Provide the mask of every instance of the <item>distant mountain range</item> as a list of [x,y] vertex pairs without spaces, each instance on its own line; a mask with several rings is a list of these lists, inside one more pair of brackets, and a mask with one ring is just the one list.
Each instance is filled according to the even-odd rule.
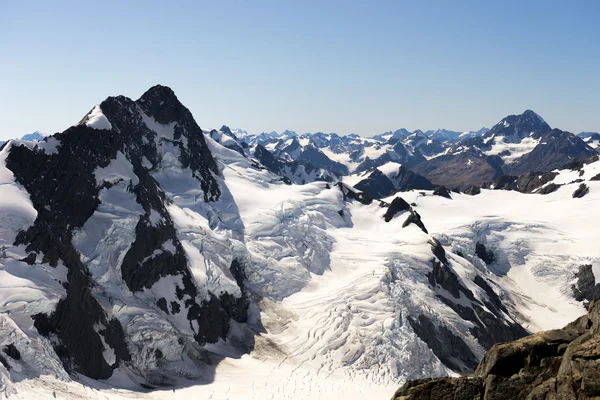
[[[549,391],[556,387],[553,376],[578,379],[583,375],[562,365],[585,365],[585,390],[596,390],[598,346],[579,347],[598,320],[597,314],[543,340],[533,339],[530,350],[518,343],[495,358],[493,345],[520,339],[533,332],[560,327],[583,314],[585,304],[600,300],[599,238],[600,160],[595,134],[582,137],[553,128],[532,110],[503,118],[490,129],[468,132],[395,130],[372,138],[331,133],[297,134],[291,131],[254,135],[226,127],[204,131],[170,88],[157,84],[136,100],[123,96],[110,97],[93,107],[77,124],[51,136],[33,134],[0,147],[0,391],[18,399],[86,397],[159,397],[174,391],[180,398],[310,398],[331,394],[331,398],[372,398],[370,385],[387,390],[411,379],[461,375],[472,372],[491,347],[494,367],[476,380],[437,381],[435,396],[454,398],[486,398],[490,384],[511,400],[525,394],[504,389],[541,384]],[[466,390],[465,396],[447,396],[448,384]],[[427,381],[417,381],[415,388],[425,384],[424,398],[431,399]],[[243,383],[233,392],[231,376]],[[360,394],[339,397],[340,390]]]
[[372,183],[364,182],[358,186],[365,188],[378,187],[372,195],[382,195],[381,187],[396,190],[415,186],[395,185],[383,181],[389,174],[383,173],[365,175],[364,173],[381,167],[389,171],[388,165],[398,165],[420,177],[416,182],[428,182],[433,185],[465,190],[473,186],[479,186],[505,175],[517,176],[532,172],[548,172],[574,160],[590,157],[600,149],[600,134],[588,132],[577,135],[550,127],[541,116],[529,109],[519,115],[511,115],[502,119],[490,129],[482,128],[476,131],[461,132],[442,129],[410,132],[404,128],[379,134],[369,138],[352,134],[343,136],[333,133],[309,133],[300,135],[293,131],[287,130],[281,133],[273,132],[253,135],[241,130],[231,134],[247,147],[247,152],[268,165],[274,165],[272,161],[266,162],[267,158],[277,160],[281,163],[292,163],[286,168],[273,168],[272,172],[281,174],[291,181],[306,181],[311,179],[302,173],[295,172],[299,165],[308,166],[311,171],[319,170],[317,177],[324,180],[327,176],[358,184],[363,178]]
[[[30,141],[38,141],[43,140],[46,135],[44,133],[37,131],[34,132],[23,136],[22,136],[21,140]],[[0,141],[0,146],[2,146],[7,141]]]

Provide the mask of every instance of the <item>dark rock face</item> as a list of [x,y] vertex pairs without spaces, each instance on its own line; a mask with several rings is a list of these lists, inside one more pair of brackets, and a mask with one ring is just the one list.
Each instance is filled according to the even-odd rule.
[[444,264],[448,263],[445,250],[441,244],[437,239],[433,238],[428,242],[430,243],[432,252],[437,259]]
[[374,200],[372,196],[367,193],[358,192],[346,185],[340,182],[335,185],[342,191],[343,195],[344,201],[351,200],[355,200],[365,205],[371,204]]
[[511,143],[519,143],[522,139],[531,135],[535,138],[539,138],[543,135],[551,131],[551,128],[541,117],[531,110],[526,110],[523,114],[517,115],[509,115],[494,126],[482,137],[487,138],[494,136],[501,136]]
[[300,154],[296,160],[304,164],[309,164],[317,168],[332,172],[334,174],[340,176],[347,175],[349,172],[347,166],[338,162],[333,161],[327,157],[324,153],[317,148],[311,145],[307,145],[304,149]]
[[[60,259],[68,269],[68,279],[67,296],[59,302],[55,311],[51,316],[39,315],[35,318],[35,326],[41,334],[56,333],[68,353],[67,359],[63,359],[66,365],[74,361],[80,372],[93,378],[109,378],[113,370],[106,362],[102,354],[104,347],[98,333],[94,329],[95,323],[110,329],[111,325],[104,311],[90,291],[92,284],[86,267],[81,263],[79,255],[71,243],[73,229],[81,227],[92,214],[99,203],[97,186],[93,172],[97,166],[107,166],[121,144],[117,134],[108,130],[106,134],[97,134],[96,130],[78,125],[56,136],[61,142],[60,154],[47,155],[42,152],[34,152],[23,146],[12,147],[6,162],[8,167],[14,174],[18,182],[28,190],[32,202],[38,213],[35,223],[26,231],[19,232],[15,245],[26,244],[28,252],[44,253],[43,261],[55,267]],[[126,350],[125,339],[116,332],[110,336],[116,339],[115,346]],[[128,352],[117,355],[117,362],[130,359]]]
[[363,192],[367,193],[375,198],[383,198],[389,196],[397,190],[392,181],[382,172],[377,169],[375,169],[367,178],[360,181],[353,187]]
[[464,191],[465,194],[472,195],[472,196],[477,195],[481,193],[481,191],[480,187],[476,186],[472,186],[470,187]]
[[416,319],[411,316],[407,318],[411,326],[415,332],[428,346],[441,361],[450,368],[456,371],[466,372],[471,371],[477,366],[477,358],[465,342],[446,327],[442,325],[436,325],[424,315],[419,315]]
[[[520,338],[528,334],[525,329],[508,317],[508,311],[496,293],[485,279],[478,275],[473,281],[484,290],[487,295],[487,299],[482,301],[476,299],[472,291],[467,288],[453,270],[448,260],[445,250],[439,241],[432,238],[430,242],[432,251],[435,257],[432,261],[432,270],[427,276],[429,283],[436,293],[436,298],[450,308],[464,320],[472,323],[473,327],[469,329],[472,336],[476,338],[483,348],[488,349],[496,343]],[[408,319],[415,332],[432,350],[437,357],[446,365],[453,370],[461,372],[472,371],[477,364],[478,360],[464,340],[444,326],[433,324],[425,315],[421,315],[417,318]],[[465,306],[466,301],[469,305]]]
[[450,199],[452,199],[452,198],[448,189],[443,186],[440,186],[434,190],[433,195],[435,195],[443,197]]
[[428,234],[428,232],[426,228],[421,219],[421,216],[416,211],[412,210],[411,210],[409,215],[405,221],[404,222],[402,226],[404,228],[411,224],[414,224],[420,228],[424,233]]
[[561,185],[551,183],[547,185],[536,191],[537,194],[541,194],[543,195],[555,192]]
[[14,344],[10,344],[6,345],[3,350],[4,353],[15,360],[19,360],[21,359],[21,355],[17,348],[16,348]]
[[489,265],[494,262],[495,258],[494,254],[492,251],[487,249],[486,247],[483,243],[477,242],[475,249],[476,253],[477,256],[481,259],[488,265]]
[[554,129],[542,138],[541,142],[529,153],[521,157],[512,164],[504,169],[507,174],[518,175],[524,174],[530,171],[539,171],[546,172],[563,166],[575,159],[584,159],[592,156],[597,153],[580,138],[570,133],[562,131],[558,129]]
[[409,204],[405,200],[400,197],[395,197],[389,206],[384,216],[385,221],[387,222],[391,221],[393,217],[397,214],[401,212],[410,210],[411,208]]
[[581,301],[590,302],[600,300],[600,284],[596,284],[596,278],[593,272],[592,265],[581,265],[576,275],[577,281],[572,287],[573,292],[576,300]]
[[466,189],[471,186],[476,185],[481,185],[494,179],[502,175],[502,170],[499,164],[503,161],[496,156],[485,156],[479,151],[473,149],[456,154],[448,154],[428,160],[422,162],[413,168],[414,172],[423,176],[436,185],[443,185],[453,188]]
[[[25,187],[38,214],[33,225],[17,235],[15,245],[25,245],[33,265],[37,254],[43,254],[42,261],[54,267],[61,261],[67,269],[66,295],[50,315],[40,314],[34,316],[34,325],[40,334],[57,338],[55,348],[66,369],[96,379],[107,379],[120,363],[131,359],[123,328],[117,319],[109,317],[92,292],[96,284],[72,243],[74,230],[82,227],[100,204],[99,191],[112,185],[97,182],[93,171],[106,167],[121,153],[125,155],[139,181],[128,188],[144,211],[136,227],[136,236],[120,267],[123,280],[132,292],[149,288],[161,278],[167,276],[180,276],[184,286],[175,288],[179,302],[175,305],[160,307],[166,314],[186,312],[189,322],[197,321],[199,328],[194,338],[200,343],[213,342],[227,334],[230,318],[244,320],[248,302],[244,295],[239,300],[227,294],[217,297],[213,295],[199,305],[196,300],[198,290],[189,271],[185,254],[165,205],[167,201],[164,193],[150,172],[161,165],[162,159],[158,144],[166,142],[179,151],[179,160],[182,166],[189,169],[204,193],[204,202],[219,200],[221,191],[215,177],[219,172],[202,132],[189,111],[179,101],[171,89],[160,85],[152,88],[135,102],[123,96],[110,97],[100,104],[102,112],[110,122],[111,129],[96,129],[82,123],[54,136],[61,143],[57,151],[51,154],[24,146],[12,146],[5,163],[19,183]],[[165,126],[172,126],[172,137],[160,137],[145,123],[146,116]],[[149,257],[169,239],[173,244],[175,252],[162,252],[155,257]],[[112,366],[104,359],[105,344],[114,351],[116,360]],[[150,223],[150,215],[154,212],[159,214],[161,222],[157,225]]]
[[575,198],[581,198],[585,196],[585,195],[589,193],[589,188],[585,183],[581,183],[579,187],[573,192],[572,197]]
[[419,190],[433,190],[435,186],[424,177],[413,172],[401,165],[396,173],[388,176],[383,173],[378,169],[374,169],[368,177],[362,180],[354,186],[356,188],[371,195],[376,198],[381,198],[389,196],[398,191],[403,191],[416,189]]
[[468,399],[489,400],[562,399],[591,399],[600,397],[600,304],[593,303],[587,315],[579,318],[562,329],[542,332],[511,342],[496,344],[486,355],[480,363],[472,377],[429,379],[408,382],[393,395],[392,400]]

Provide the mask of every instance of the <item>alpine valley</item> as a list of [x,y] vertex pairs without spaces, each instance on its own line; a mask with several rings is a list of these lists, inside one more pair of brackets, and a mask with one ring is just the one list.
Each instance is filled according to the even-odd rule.
[[368,138],[356,135],[276,133],[251,134],[226,127],[204,131],[170,88],[157,84],[135,101],[123,96],[109,97],[94,107],[76,125],[50,136],[34,135],[0,145],[0,399],[390,399],[514,399],[542,393],[545,399],[600,397],[600,308],[593,303],[600,298],[600,134],[589,132],[576,135],[550,126],[532,110],[503,118],[491,127],[467,132],[394,130]]

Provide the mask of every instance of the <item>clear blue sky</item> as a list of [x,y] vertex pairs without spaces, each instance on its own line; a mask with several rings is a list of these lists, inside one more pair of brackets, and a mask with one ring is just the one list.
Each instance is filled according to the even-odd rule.
[[574,132],[600,129],[600,3],[596,1],[312,1],[115,1],[0,1],[0,138],[19,136],[39,129],[51,133],[66,129],[107,96],[121,94],[135,99],[156,82],[170,86],[204,129],[226,125],[254,132],[289,129],[301,132],[319,131],[370,135],[402,127],[414,130],[440,128],[467,130],[493,125],[505,115],[531,108],[543,116],[550,125]]

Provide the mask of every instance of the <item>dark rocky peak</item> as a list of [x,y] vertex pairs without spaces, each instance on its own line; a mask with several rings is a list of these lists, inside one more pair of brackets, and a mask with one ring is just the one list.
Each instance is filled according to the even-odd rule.
[[191,114],[187,108],[181,104],[172,89],[166,86],[156,85],[145,92],[137,102],[140,107],[147,115],[152,117],[159,123],[165,125],[171,122],[180,120],[184,118],[190,118]]
[[284,142],[282,142],[282,151],[291,155],[294,155],[302,147],[297,137],[295,136],[290,139]]
[[539,138],[551,131],[551,127],[544,121],[544,119],[534,112],[530,110],[526,110],[525,112],[519,115],[510,115],[506,117],[488,131],[483,137],[488,138],[494,136],[503,136],[505,141],[515,142],[519,142],[524,138],[530,136],[534,138]]
[[384,215],[385,222],[389,222],[393,219],[396,214],[406,211],[412,210],[411,206],[401,197],[395,197],[392,201]]
[[226,134],[231,135],[229,136],[235,137],[235,135],[234,135],[229,127],[225,125],[223,125],[220,129],[219,131]]

